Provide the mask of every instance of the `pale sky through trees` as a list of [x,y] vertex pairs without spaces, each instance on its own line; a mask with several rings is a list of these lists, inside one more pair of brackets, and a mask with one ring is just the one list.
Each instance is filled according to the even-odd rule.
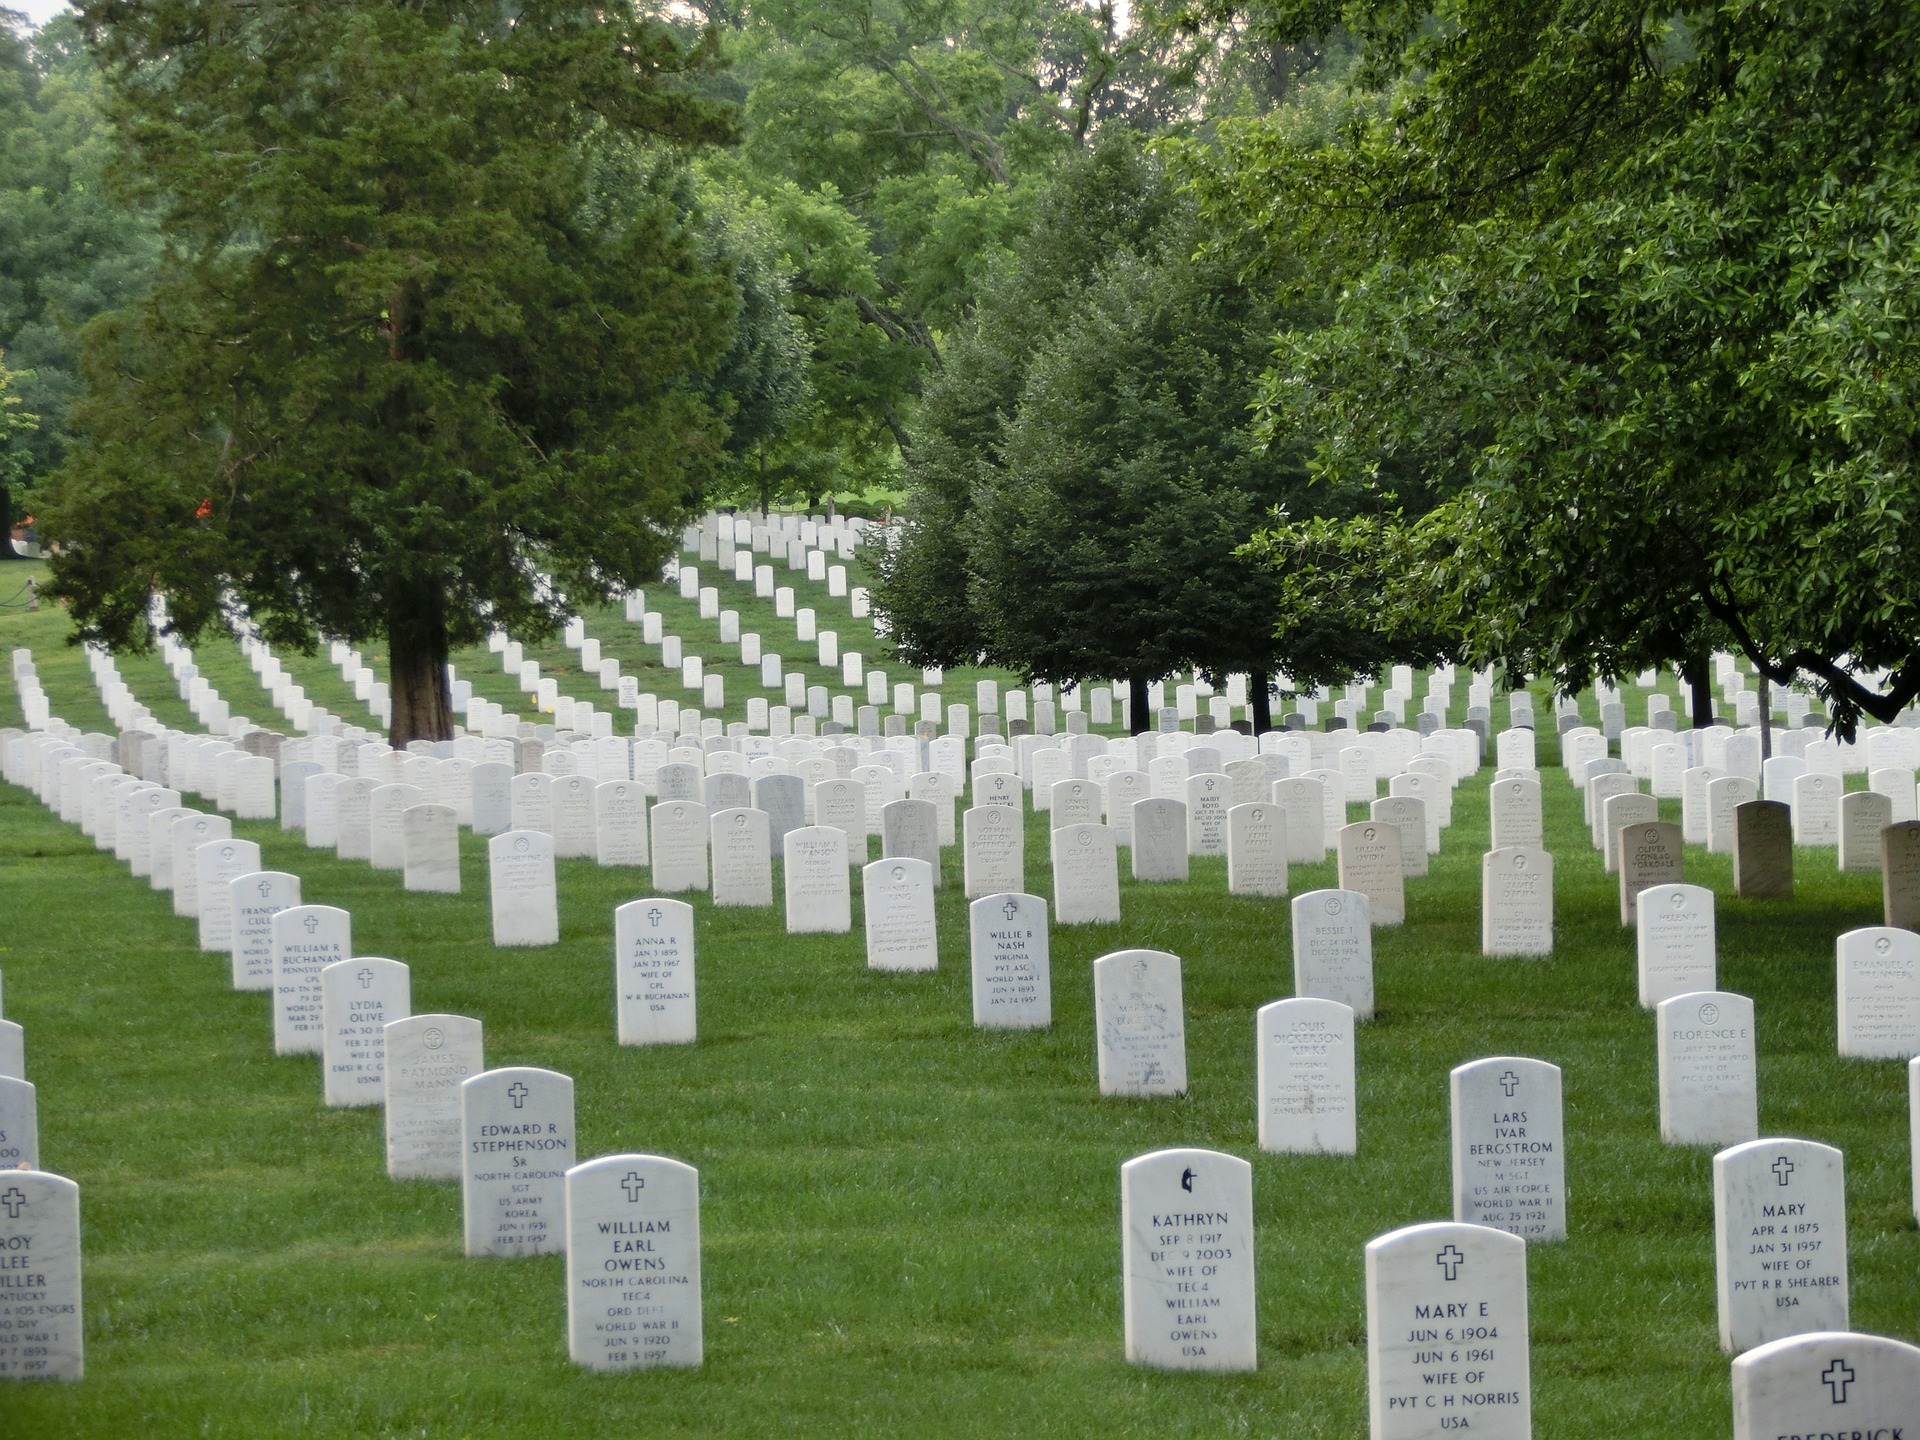
[[0,9],[8,9],[24,12],[31,23],[36,27],[69,8],[66,0],[0,0]]

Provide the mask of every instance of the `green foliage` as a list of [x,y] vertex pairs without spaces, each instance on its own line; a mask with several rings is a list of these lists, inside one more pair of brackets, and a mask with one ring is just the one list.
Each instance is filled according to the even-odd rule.
[[1777,682],[1808,674],[1820,681],[1842,732],[1864,711],[1887,718],[1920,693],[1920,574],[1913,565],[1914,392],[1920,200],[1920,19],[1904,4],[1846,0],[1795,6],[1742,0],[1663,20],[1635,6],[1522,7],[1458,0],[1417,28],[1399,6],[1356,2],[1337,13],[1369,42],[1369,74],[1393,88],[1354,112],[1331,144],[1300,144],[1271,127],[1241,128],[1206,193],[1217,221],[1294,211],[1308,235],[1348,232],[1329,252],[1345,270],[1336,326],[1282,337],[1264,405],[1277,434],[1314,434],[1323,475],[1394,503],[1387,465],[1421,472],[1449,499],[1420,525],[1411,599],[1461,629],[1470,658],[1569,684],[1735,642]]
[[17,396],[42,419],[38,428],[0,438],[0,469],[16,487],[50,471],[72,441],[66,413],[80,385],[72,332],[97,314],[125,303],[144,289],[158,247],[146,217],[112,200],[105,182],[114,156],[101,111],[102,81],[83,52],[75,21],[62,16],[24,39],[9,30],[0,16],[0,348],[9,352],[18,373]]
[[713,55],[682,48],[661,24],[620,18],[586,0],[531,0],[491,19],[455,3],[228,6],[204,0],[96,0],[82,13],[109,80],[133,185],[157,213],[169,246],[152,292],[139,306],[96,322],[89,335],[89,397],[76,411],[87,441],[51,487],[45,529],[65,546],[54,573],[84,635],[122,648],[144,644],[149,586],[167,590],[175,626],[190,635],[210,622],[230,585],[275,644],[386,634],[394,649],[396,734],[422,686],[443,692],[445,649],[496,625],[537,632],[554,622],[553,606],[528,593],[534,556],[576,600],[652,578],[669,545],[663,530],[697,499],[720,456],[725,430],[699,388],[727,346],[734,291],[683,216],[672,159],[632,138],[688,143],[729,139],[731,118],[680,83]]

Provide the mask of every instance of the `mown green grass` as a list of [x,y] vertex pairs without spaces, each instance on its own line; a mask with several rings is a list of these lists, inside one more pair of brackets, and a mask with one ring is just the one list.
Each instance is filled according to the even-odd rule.
[[[1226,896],[1223,863],[1198,860],[1186,886],[1123,886],[1123,924],[1054,931],[1054,1028],[993,1036],[972,1029],[956,852],[940,903],[942,969],[924,977],[867,973],[860,937],[786,937],[777,911],[698,910],[700,1043],[688,1048],[623,1049],[614,1043],[611,908],[648,892],[645,875],[561,862],[561,945],[497,952],[489,945],[483,850],[466,840],[463,896],[404,896],[397,877],[309,850],[271,825],[237,824],[274,866],[302,873],[306,898],[353,911],[356,949],[409,963],[415,1007],[480,1016],[490,1064],[543,1064],[576,1077],[580,1156],[636,1149],[685,1158],[702,1172],[707,1363],[699,1372],[589,1376],[566,1362],[561,1261],[462,1258],[457,1187],[385,1179],[379,1112],[324,1110],[315,1058],[274,1058],[266,996],[231,992],[224,958],[195,951],[193,924],[17,788],[0,787],[0,896],[7,1015],[26,1026],[46,1164],[82,1183],[89,1377],[77,1386],[13,1385],[0,1398],[0,1435],[501,1435],[1354,1436],[1366,1433],[1361,1247],[1374,1234],[1449,1213],[1446,1071],[1485,1053],[1534,1054],[1565,1067],[1571,1239],[1530,1252],[1535,1412],[1542,1437],[1711,1436],[1728,1432],[1727,1358],[1716,1347],[1709,1154],[1659,1144],[1652,1021],[1635,1006],[1632,941],[1560,772],[1544,784],[1558,880],[1558,950],[1545,962],[1478,957],[1478,859],[1487,842],[1484,773],[1458,790],[1455,822],[1430,878],[1410,882],[1408,925],[1375,937],[1380,1016],[1359,1034],[1360,1156],[1266,1156],[1255,1149],[1253,1010],[1291,990],[1286,904]],[[1835,1058],[1832,937],[1878,918],[1877,877],[1835,874],[1831,852],[1801,852],[1797,899],[1773,906],[1733,901],[1726,860],[1689,849],[1689,877],[1720,892],[1721,984],[1758,1002],[1762,1130],[1824,1139],[1847,1152],[1855,1326],[1920,1337],[1920,1238],[1910,1217],[1904,1067]],[[1135,1153],[1190,1143],[1244,1154],[1255,1164],[1261,1369],[1229,1378],[1144,1373],[1121,1361],[1117,1167]],[[1184,957],[1192,1091],[1178,1101],[1101,1100],[1095,1082],[1089,962],[1126,944],[1164,947]],[[90,729],[106,724],[79,656],[58,649],[61,616],[3,614],[0,644],[33,644],[55,711]],[[1028,888],[1050,891],[1039,817],[1028,832]],[[162,719],[167,676],[121,669]],[[215,681],[235,701],[253,681],[236,656]],[[1294,869],[1295,892],[1334,883],[1330,864]]]

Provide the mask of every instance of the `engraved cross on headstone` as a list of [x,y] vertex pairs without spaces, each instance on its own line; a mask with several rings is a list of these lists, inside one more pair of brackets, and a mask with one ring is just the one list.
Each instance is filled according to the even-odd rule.
[[303,920],[303,926],[310,936],[314,934],[319,927],[320,923],[317,916],[309,915]]
[[1845,1404],[1847,1388],[1856,1379],[1856,1374],[1842,1358],[1836,1358],[1823,1373],[1821,1380],[1829,1387],[1834,1405]]
[[1016,901],[1008,900],[1003,907],[1003,914],[1008,921],[1012,921],[1018,916],[1020,908]]
[[1773,1164],[1771,1168],[1777,1179],[1779,1185],[1783,1187],[1789,1184],[1791,1174],[1798,1168],[1787,1156],[1780,1156]]
[[356,976],[363,990],[369,989],[374,975],[370,968],[363,967]]
[[26,1205],[27,1196],[16,1186],[11,1186],[4,1194],[0,1194],[0,1205],[5,1205],[9,1219],[18,1219],[21,1209]]
[[652,926],[657,929],[661,923],[663,916],[663,911],[658,907],[653,907],[647,912],[649,921]]
[[639,1176],[636,1171],[631,1171],[620,1183],[627,1196],[629,1203],[637,1203],[640,1198],[640,1192],[644,1189],[645,1183],[644,1178]]
[[523,1108],[525,1100],[530,1092],[524,1083],[516,1081],[506,1092],[511,1100],[514,1108],[518,1110]]
[[1457,1280],[1458,1272],[1467,1257],[1450,1243],[1435,1255],[1435,1263],[1442,1268],[1445,1280],[1451,1282]]
[[1511,1099],[1515,1094],[1520,1082],[1518,1076],[1510,1069],[1501,1076],[1499,1081],[1506,1096]]

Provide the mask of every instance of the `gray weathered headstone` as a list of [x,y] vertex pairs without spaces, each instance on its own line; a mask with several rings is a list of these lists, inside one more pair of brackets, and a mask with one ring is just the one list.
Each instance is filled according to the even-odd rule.
[[1342,827],[1337,836],[1339,888],[1359,892],[1368,896],[1371,922],[1375,927],[1396,926],[1405,922],[1405,890],[1401,848],[1402,832],[1399,826],[1367,820]]
[[1636,924],[1638,895],[1653,887],[1684,882],[1684,851],[1680,826],[1670,822],[1652,822],[1622,826],[1617,839],[1620,858],[1619,877],[1620,925],[1630,927]]
[[436,803],[411,805],[401,813],[403,840],[403,887],[407,892],[459,894],[461,890],[460,848],[457,816],[453,807]]
[[704,804],[688,799],[663,799],[650,810],[651,870],[654,890],[665,895],[709,889],[709,816]]
[[1135,802],[1132,815],[1131,867],[1133,879],[1140,882],[1185,882],[1189,877],[1188,813],[1185,801],[1163,797],[1154,797]]
[[387,1172],[391,1179],[455,1180],[461,1177],[463,1148],[459,1088],[462,1082],[485,1069],[481,1022],[468,1017],[435,1013],[390,1021],[384,1031],[384,1093]]
[[1093,961],[1094,1005],[1100,1093],[1104,1095],[1153,1096],[1182,1094],[1188,1087],[1180,959],[1161,951],[1134,949],[1112,953]]
[[1793,844],[1790,806],[1778,801],[1758,800],[1738,805],[1734,811],[1733,859],[1735,894],[1742,899],[1791,899],[1793,894]]

